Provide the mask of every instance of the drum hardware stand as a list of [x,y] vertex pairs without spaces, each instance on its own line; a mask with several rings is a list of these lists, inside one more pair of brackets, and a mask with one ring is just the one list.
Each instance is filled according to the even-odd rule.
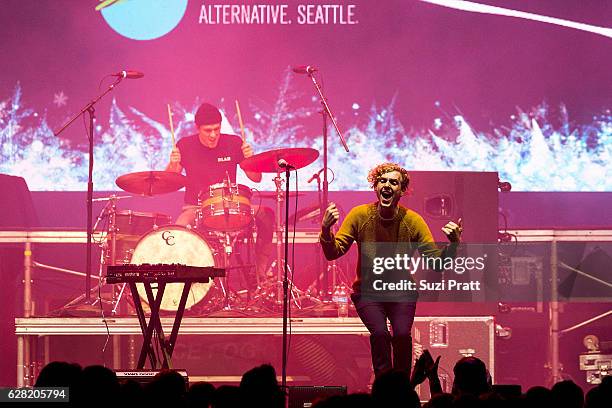
[[[98,201],[104,201],[109,200],[98,216],[92,230],[95,231],[102,220],[108,216],[110,226],[109,231],[112,231],[114,227],[114,218],[116,206],[116,201],[118,197],[112,195],[107,198],[98,198],[93,200]],[[97,305],[98,301],[106,302],[106,300],[101,298],[97,298],[87,301],[87,293],[83,293],[63,306],[60,310],[68,310],[72,308],[78,308],[80,303],[84,301],[85,308],[81,312],[87,314],[100,312],[96,309],[92,309],[86,306],[93,306]],[[104,285],[102,275],[102,271],[106,256],[107,247],[108,243],[106,242],[99,245],[102,249],[100,257],[100,263],[97,278],[89,274],[89,278],[97,280],[98,282],[92,289],[90,284],[90,291],[96,291]],[[88,277],[87,273],[78,272],[67,269],[52,267],[44,264],[34,263],[39,267],[66,273]],[[115,302],[114,295],[114,291],[112,291],[112,298],[108,303],[112,304],[114,309]],[[107,237],[115,238],[114,233],[108,233]],[[114,241],[111,246],[111,252],[115,246]]]
[[[229,280],[227,275],[219,280],[224,299],[223,306],[222,310],[232,310],[230,299],[230,293]],[[224,234],[224,238],[223,249],[224,247],[223,257],[224,267],[228,268],[229,264],[229,260],[233,252],[233,245],[236,239],[234,239],[234,242],[231,242],[230,234],[226,231]]]
[[[347,279],[342,270],[338,265],[337,260],[334,260],[329,262],[327,269],[328,276],[331,276],[332,281],[331,284],[333,289],[339,284],[343,284],[348,287],[351,287],[346,283]],[[317,289],[319,281],[324,278],[322,271],[318,278],[317,278],[308,286],[307,293],[315,292],[317,294],[319,302],[325,304],[331,303],[331,300],[327,299],[329,294],[330,293],[321,293],[321,291]]]
[[[108,265],[116,265],[116,238],[117,234],[116,221],[116,217],[117,197],[114,195],[110,195],[107,207],[110,206],[110,210],[108,211],[109,223],[107,237],[110,237],[110,248],[108,256],[107,254]],[[111,313],[112,315],[116,315],[120,300],[124,292],[126,283],[123,283],[118,295],[117,295],[114,284],[112,287],[112,301],[113,307]],[[107,240],[107,249],[108,247],[108,238]]]
[[[284,180],[281,176],[279,169],[275,178],[273,178],[276,188],[276,217],[275,221],[276,247],[276,257],[268,268],[266,273],[271,279],[265,281],[258,285],[257,293],[254,297],[255,300],[261,299],[265,302],[272,301],[275,306],[283,305],[283,273],[285,268],[292,271],[283,256],[283,248],[288,240],[284,239],[283,235],[288,236],[288,228],[282,223],[282,202],[284,201],[282,184]],[[301,296],[306,296],[304,292],[300,291],[288,278],[288,282],[292,286],[291,295],[292,301],[298,309],[302,308],[300,300]],[[272,292],[275,299],[273,301],[271,296],[267,296]],[[258,284],[260,278],[257,274]]]
[[[277,292],[277,301],[279,304],[287,300],[286,293],[288,286],[287,278],[288,266],[287,262],[288,252],[288,226],[287,224],[289,199],[288,195],[289,185],[290,168],[286,167],[286,186],[287,190],[284,199],[287,210],[285,220],[285,224],[283,228],[281,213],[281,204],[283,201],[283,193],[282,184],[283,180],[280,175],[280,168],[277,172],[277,176],[273,180],[276,186],[277,197],[276,204],[276,259],[273,263],[276,267],[277,273],[276,278],[278,282],[283,282],[283,291],[279,290]],[[285,256],[284,260],[282,255],[283,245],[285,248]],[[283,271],[285,271],[285,280],[283,280]],[[287,307],[283,305],[283,313]],[[285,240],[283,240],[283,235],[285,236]]]
[[245,267],[253,267],[250,264],[237,266],[230,266],[230,259],[235,253],[234,248],[237,242],[240,237],[240,233],[233,237],[231,236],[230,232],[224,232],[222,236],[216,235],[216,239],[222,242],[223,248],[223,256],[222,260],[226,271],[226,275],[218,280],[223,298],[223,305],[221,309],[227,311],[236,309],[236,304],[231,300],[234,299],[239,298],[234,291],[231,290],[229,283],[229,271],[233,269],[241,269]]
[[[255,240],[256,227],[255,220],[255,213],[254,209],[251,209],[252,222],[248,225],[246,230],[247,232],[245,237],[242,237],[243,248],[246,248],[246,257],[247,261],[246,268],[253,268],[255,277],[256,287],[258,287],[262,284],[261,278],[257,272],[257,264],[256,259],[254,262],[253,256]],[[247,286],[247,294],[250,290],[249,285],[248,278],[246,278]],[[245,264],[243,259],[240,254],[240,263],[244,266]],[[261,206],[261,199],[260,204]]]
[[[253,221],[244,229],[237,231],[232,241],[230,245],[230,250],[229,255],[233,255],[236,260],[235,266],[230,266],[229,257],[226,263],[226,269],[241,269],[244,278],[246,282],[247,288],[239,291],[233,292],[238,295],[247,293],[247,304],[250,296],[250,284],[249,279],[245,270],[255,270],[255,276],[256,286],[259,287],[260,283],[260,279],[256,272],[257,265],[253,262],[251,253],[254,242],[255,226]],[[246,263],[240,250],[236,252],[234,249],[237,245],[237,243],[243,243],[241,248],[246,249]],[[251,216],[254,217],[255,212],[251,209]],[[227,241],[230,233],[226,232],[226,239]]]
[[[305,296],[305,293],[298,289],[293,283],[290,278],[288,281],[290,287],[291,285],[291,297],[292,301],[298,309],[302,309],[301,300],[300,300],[302,296]],[[274,305],[282,305],[282,296],[283,292],[281,290],[283,281],[281,276],[280,280],[273,280],[270,286],[274,287],[273,288],[275,301],[274,299]],[[285,261],[281,259],[280,268],[282,270],[284,270],[285,264],[289,272],[292,272],[290,266],[286,265]],[[270,270],[274,270],[279,265],[275,259],[270,266]]]
[[[112,265],[116,265],[116,251],[117,229],[116,222],[117,204],[117,200],[123,198],[129,198],[124,196],[119,197],[113,194],[108,197],[94,200],[97,201],[108,200],[107,204],[98,218],[94,227],[94,232],[99,223],[104,217],[105,213],[108,216],[109,220],[106,243],[104,243],[100,268],[100,274],[103,264]],[[122,283],[118,293],[117,293],[115,285],[112,285],[112,296],[111,301],[112,305],[111,314],[116,315],[123,295],[125,291],[126,283]]]
[[[317,255],[316,260],[316,271],[320,273],[316,276],[314,281],[307,288],[306,293],[311,293],[316,290],[319,303],[326,304],[331,303],[332,292],[335,288],[339,280],[346,285],[346,283],[339,276],[344,274],[337,264],[337,260],[327,261],[323,259],[321,247],[317,244],[316,251]],[[309,181],[317,180],[318,201],[320,218],[322,218],[327,206],[327,202],[322,198],[321,179],[320,174],[326,170],[326,166],[315,173]],[[321,265],[323,261],[328,264],[323,271]],[[332,291],[329,290],[329,279],[330,275],[332,280],[331,285]],[[336,226],[331,227],[335,233]],[[327,176],[324,176],[324,183],[328,184],[325,180]]]
[[[124,198],[131,198],[131,196],[121,196],[111,195],[107,197],[93,199],[92,201],[109,201],[101,211],[93,227],[93,232],[97,229],[100,223],[104,218],[108,217],[109,221],[106,237],[106,241],[100,245],[102,249],[100,260],[99,277],[91,277],[91,279],[98,279],[98,284],[91,289],[96,291],[99,287],[105,285],[102,281],[102,273],[103,265],[116,265],[116,235],[117,233],[116,220],[117,200]],[[119,305],[127,284],[123,283],[118,293],[116,292],[114,284],[111,293],[111,298],[109,302],[112,305],[111,314],[116,316]],[[86,298],[86,294],[82,294],[64,306],[64,308],[69,308],[81,302]],[[91,302],[91,305],[96,305],[98,301],[97,298]],[[59,268],[52,268],[64,272],[70,271]],[[102,299],[103,303],[107,300]],[[87,275],[78,273],[83,276]]]

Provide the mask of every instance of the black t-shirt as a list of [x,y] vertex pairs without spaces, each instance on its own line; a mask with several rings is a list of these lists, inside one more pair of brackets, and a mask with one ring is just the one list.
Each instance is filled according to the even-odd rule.
[[185,204],[197,204],[198,200],[198,195],[200,191],[208,192],[208,188],[211,184],[222,183],[227,178],[226,173],[229,174],[232,183],[236,183],[237,166],[244,158],[241,148],[242,142],[240,137],[233,135],[221,134],[217,146],[211,149],[203,145],[200,141],[197,135],[190,136],[182,138],[177,144],[181,154],[181,160],[180,164],[185,168],[187,179],[185,198]]

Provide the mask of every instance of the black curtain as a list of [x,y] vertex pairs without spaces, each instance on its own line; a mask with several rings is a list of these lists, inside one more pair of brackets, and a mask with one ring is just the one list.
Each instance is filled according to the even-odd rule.
[[[0,243],[0,297],[2,304],[0,308],[0,332],[3,333],[0,343],[0,386],[14,386],[16,382],[16,338],[14,334],[14,318],[23,314],[22,298],[23,252],[23,244],[17,243]],[[37,227],[39,223],[33,204],[30,192],[24,178],[0,174],[0,230],[25,230]]]

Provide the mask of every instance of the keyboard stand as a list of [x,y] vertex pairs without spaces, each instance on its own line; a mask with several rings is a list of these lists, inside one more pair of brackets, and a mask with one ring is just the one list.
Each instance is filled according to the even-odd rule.
[[[142,282],[145,289],[150,309],[150,315],[149,322],[147,323],[141,299],[137,287],[136,282],[129,282],[130,289],[133,297],[137,315],[143,336],[143,342],[137,366],[137,369],[143,369],[148,355],[152,369],[157,369],[157,360],[152,343],[153,333],[156,332],[162,354],[161,365],[162,369],[172,368],[171,358],[176,342],[187,299],[193,280],[182,280],[184,285],[180,300],[169,339],[165,337],[159,313],[166,282],[158,281],[157,293],[154,296],[150,281]],[[201,282],[205,280],[200,278],[196,281]]]

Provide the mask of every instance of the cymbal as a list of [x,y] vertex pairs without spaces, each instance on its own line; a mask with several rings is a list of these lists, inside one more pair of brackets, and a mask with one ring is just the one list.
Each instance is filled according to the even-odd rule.
[[166,171],[144,171],[125,174],[116,178],[116,184],[123,190],[135,194],[149,196],[177,191],[185,185],[186,177],[178,173]]
[[240,165],[243,170],[255,172],[270,173],[285,172],[284,168],[279,166],[279,160],[283,160],[287,163],[294,169],[299,169],[308,165],[315,161],[318,157],[319,153],[316,149],[308,148],[284,148],[282,149],[277,149],[264,152],[254,155],[242,161]]

